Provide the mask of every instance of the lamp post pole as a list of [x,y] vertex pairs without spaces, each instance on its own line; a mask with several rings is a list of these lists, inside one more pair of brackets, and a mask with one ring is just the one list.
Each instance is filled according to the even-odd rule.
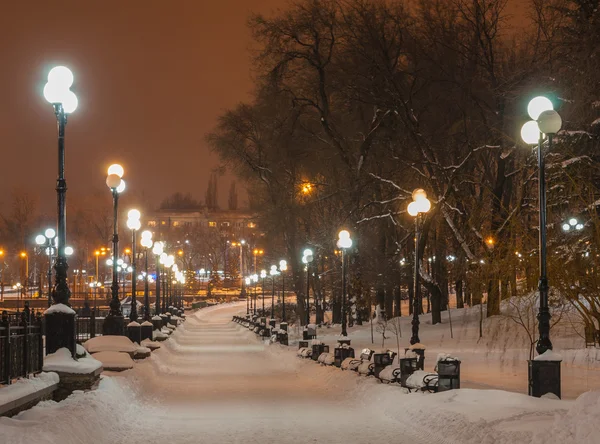
[[286,322],[285,302],[285,270],[282,270],[282,321],[285,322]]
[[419,324],[420,326],[419,314],[421,310],[420,289],[420,284],[419,280],[420,276],[419,271],[419,261],[420,223],[421,213],[417,213],[415,220],[415,242],[414,265],[414,273],[413,282],[414,286],[413,297],[413,318],[411,323],[412,325],[412,336],[410,340],[410,344],[415,344],[420,342],[419,335]]
[[[539,176],[538,180],[539,194],[539,263],[540,275],[538,288],[540,297],[540,304],[538,316],[538,322],[539,338],[536,346],[536,350],[540,355],[553,348],[550,338],[550,319],[549,302],[548,297],[549,287],[547,275],[547,255],[546,222],[546,205],[545,160],[544,155],[542,134],[540,133],[538,148],[538,164]],[[548,134],[548,149],[552,150],[552,134]]]
[[342,248],[341,251],[342,273],[342,301],[341,305],[342,323],[342,327],[341,336],[347,336],[346,309],[345,304],[346,306],[346,259],[345,248]]
[[274,314],[275,298],[274,299],[275,293],[275,280],[276,274],[273,274],[272,281],[272,292],[271,311],[271,319],[275,318],[274,317]]
[[146,246],[144,255],[145,261],[145,268],[144,291],[144,321],[150,321],[150,312],[149,293],[149,289],[148,266],[148,249]]
[[132,229],[132,258],[131,289],[132,291],[131,304],[130,321],[133,322],[137,321],[138,316],[136,303],[137,305],[136,295],[137,285],[136,262],[136,229]]
[[155,254],[156,262],[156,290],[155,311],[155,315],[159,315],[161,312],[161,276],[160,259],[159,261],[160,254]]

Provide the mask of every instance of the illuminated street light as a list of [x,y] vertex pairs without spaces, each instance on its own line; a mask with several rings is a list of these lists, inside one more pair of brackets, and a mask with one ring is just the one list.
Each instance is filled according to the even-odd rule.
[[419,314],[422,309],[422,304],[420,292],[420,284],[419,280],[420,276],[419,269],[420,264],[419,249],[420,238],[421,234],[420,231],[422,223],[422,214],[426,214],[431,208],[431,204],[427,197],[426,192],[422,189],[416,189],[412,194],[413,200],[408,206],[407,210],[409,214],[415,218],[415,250],[414,273],[413,313],[412,326],[412,336],[410,340],[410,344],[415,344],[420,342],[419,335]]
[[[529,145],[537,145],[538,157],[539,217],[539,268],[540,274],[538,287],[539,293],[538,329],[539,333],[535,351],[540,355],[553,348],[550,338],[550,322],[551,316],[549,308],[549,287],[547,273],[547,250],[546,193],[545,166],[545,155],[543,147],[544,134],[548,139],[548,151],[552,150],[553,136],[560,130],[562,123],[561,117],[553,108],[552,102],[544,97],[536,97],[529,102],[528,113],[533,120],[524,124],[521,132],[523,140]],[[549,382],[551,378],[544,382],[536,372],[530,371],[529,376],[530,395],[534,391],[532,387],[543,387],[543,394],[549,391],[560,394],[560,381],[556,384]],[[530,361],[530,366],[542,364],[538,362]],[[535,127],[537,127],[537,140],[535,140]]]
[[[51,69],[48,75],[48,81],[44,87],[43,94],[46,100],[52,104],[57,121],[58,133],[58,175],[56,187],[58,208],[57,221],[57,236],[58,246],[55,266],[55,285],[52,293],[53,305],[62,304],[68,306],[71,294],[67,281],[67,275],[68,265],[65,251],[66,241],[66,198],[67,186],[65,176],[65,130],[67,122],[67,114],[71,114],[76,110],[78,103],[77,97],[70,89],[74,80],[73,74],[67,67],[58,66]],[[64,310],[56,310],[45,315],[46,319],[46,340],[45,349],[47,354],[51,354],[64,347],[68,348],[74,358],[76,350],[75,327],[75,313]]]
[[118,221],[118,203],[119,195],[125,190],[125,183],[122,178],[124,174],[124,170],[122,166],[118,164],[114,164],[108,167],[106,183],[111,191],[113,199],[113,232],[112,243],[113,247],[112,276],[110,309],[109,313],[105,319],[103,327],[103,334],[108,335],[124,335],[123,317],[119,300],[118,267]]
[[[128,213],[127,227],[132,231],[132,243],[131,254],[132,252],[131,260],[132,276],[136,275],[136,233],[141,227],[141,221],[140,223],[141,214],[139,210],[135,209],[131,209]],[[137,303],[136,298],[137,280],[133,278],[131,280],[131,289],[132,293],[131,300],[130,322],[136,322],[138,317],[137,312]]]
[[[282,259],[279,263],[279,268],[281,272],[282,278],[282,322],[286,322],[285,301],[285,273],[288,269],[287,265],[287,261]],[[273,310],[271,316],[272,320],[274,318],[273,314]]]
[[[338,235],[337,247],[341,250],[342,268],[342,302],[341,306],[342,322],[342,330],[341,332],[342,336],[347,336],[346,301],[347,296],[346,269],[346,250],[352,246],[352,241],[350,234],[347,230],[341,230]],[[309,263],[308,258],[312,256],[312,251],[308,250],[311,254],[304,254],[307,258],[307,268]]]
[[47,273],[48,291],[48,306],[52,305],[52,264],[53,252],[55,248],[56,233],[54,229],[49,228],[45,230],[44,234],[37,235],[35,239],[37,245],[44,249],[48,256],[48,269]]
[[[306,325],[310,324],[310,264],[314,259],[313,255],[313,251],[310,249],[305,249],[303,253],[302,261],[306,266],[306,303],[305,307],[306,313]],[[346,239],[346,234],[341,233],[348,233],[348,240],[349,238],[349,233],[345,230],[339,233]],[[315,310],[316,308],[316,297],[315,299]]]

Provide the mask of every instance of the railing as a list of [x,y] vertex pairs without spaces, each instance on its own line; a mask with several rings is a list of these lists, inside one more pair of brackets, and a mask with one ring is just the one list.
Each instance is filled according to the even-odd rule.
[[97,336],[102,335],[103,324],[105,319],[104,317],[96,317],[96,316],[93,310],[89,316],[80,316],[76,317],[76,340],[78,343],[82,343],[88,340]]
[[24,310],[21,314],[21,321],[19,326],[12,325],[7,312],[3,312],[0,322],[0,384],[10,384],[13,379],[38,373],[42,371],[43,363],[43,352],[42,323],[41,314],[39,313],[33,318],[33,322],[27,322],[31,317],[29,310]]

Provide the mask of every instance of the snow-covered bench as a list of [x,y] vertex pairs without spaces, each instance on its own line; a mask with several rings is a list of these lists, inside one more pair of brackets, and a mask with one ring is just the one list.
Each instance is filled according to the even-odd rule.
[[342,370],[348,370],[357,371],[360,365],[365,361],[370,361],[373,354],[373,351],[369,349],[363,349],[361,354],[359,358],[347,358],[342,362],[341,367]]
[[322,364],[323,365],[333,365],[335,359],[334,354],[327,352],[323,352],[318,358],[318,362]]

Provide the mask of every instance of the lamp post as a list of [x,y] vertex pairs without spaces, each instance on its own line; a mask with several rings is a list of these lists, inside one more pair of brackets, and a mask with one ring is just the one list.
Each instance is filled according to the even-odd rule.
[[[271,275],[272,281],[272,291],[271,312],[271,316],[272,320],[274,317],[274,309],[275,301],[274,297],[275,293],[275,277],[277,276],[278,272],[277,267],[276,265],[272,265],[269,274]],[[264,289],[263,291],[263,299],[264,297]]]
[[264,254],[264,250],[262,249],[255,248],[253,251],[254,267],[254,273],[256,273],[257,269],[257,258],[258,256],[262,256]]
[[125,190],[125,182],[122,178],[124,171],[122,165],[114,164],[108,168],[108,175],[106,181],[107,185],[111,191],[113,199],[113,225],[112,248],[112,276],[110,310],[103,324],[103,335],[124,335],[123,317],[119,297],[118,268],[118,204],[119,195]]
[[[65,177],[65,129],[67,122],[67,115],[75,111],[78,103],[76,95],[70,90],[74,80],[72,72],[64,66],[58,66],[49,71],[48,81],[44,87],[43,94],[46,100],[52,104],[57,121],[58,135],[58,173],[56,189],[57,193],[57,221],[58,243],[57,256],[55,264],[55,285],[52,293],[53,305],[63,304],[69,306],[70,292],[67,281],[68,264],[65,252],[66,240],[66,195],[67,187]],[[46,313],[46,353],[50,354],[61,348],[66,347],[70,350],[72,355],[75,356],[76,347],[75,336],[75,312],[62,309],[57,309]]]
[[[306,325],[310,324],[310,268],[310,264],[314,258],[312,249],[304,249],[302,261],[306,267],[306,275],[307,279],[306,284]],[[316,308],[316,302],[315,305]]]
[[[521,130],[521,137],[527,144],[537,145],[539,201],[539,271],[540,275],[538,284],[539,296],[538,326],[539,336],[536,346],[537,353],[541,355],[553,348],[550,338],[550,321],[551,317],[548,298],[549,288],[547,273],[546,208],[545,160],[544,145],[544,136],[548,137],[548,151],[552,151],[553,137],[560,129],[562,125],[562,120],[560,116],[553,108],[552,102],[545,97],[537,97],[528,102],[528,113],[532,120],[525,123]],[[555,361],[546,361],[550,367],[543,378],[540,371],[535,369],[540,366],[545,365],[543,361],[530,361],[529,382],[529,395],[540,396],[548,392],[552,392],[560,397],[560,360]],[[553,373],[555,377],[548,377],[548,371]]]
[[[267,275],[267,274],[266,270],[262,269],[260,273],[260,277],[262,280],[262,287],[261,285],[262,290],[263,310],[264,312],[264,307],[265,287],[265,279]],[[271,310],[271,318],[273,318],[273,307]]]
[[131,284],[132,292],[131,303],[132,305],[130,315],[130,322],[136,322],[138,317],[137,312],[136,289],[137,291],[136,266],[136,233],[141,227],[140,219],[141,215],[139,211],[135,209],[131,209],[128,213],[127,227],[132,231],[132,258],[131,262],[132,274]]
[[341,309],[342,315],[342,330],[341,332],[342,336],[347,336],[347,331],[346,326],[347,322],[346,309],[346,293],[347,289],[346,280],[346,250],[352,246],[352,240],[350,234],[347,230],[341,230],[338,235],[337,247],[341,250],[342,262],[342,305]]
[[[251,308],[252,308],[250,304],[251,302],[251,298],[247,297],[246,299],[247,305],[247,315],[250,314]],[[250,277],[246,277],[244,283],[245,281],[246,286],[248,286],[251,284],[251,280]]]
[[[257,306],[257,288],[258,276],[257,274],[253,274],[251,277],[251,279],[254,284],[254,313],[256,316]],[[263,307],[263,315],[264,313],[264,305]]]
[[281,272],[282,280],[282,321],[286,323],[285,302],[285,271],[287,271],[287,263],[286,261],[282,259],[279,264],[281,264],[279,268]]
[[56,233],[54,229],[48,227],[43,234],[36,236],[36,243],[45,251],[48,256],[48,268],[47,272],[48,292],[48,306],[52,305],[52,287],[51,283],[52,279],[52,255],[55,243],[56,237]]
[[155,315],[159,315],[161,312],[160,306],[161,300],[160,301],[161,295],[160,296],[161,288],[161,273],[160,264],[161,266],[160,258],[163,253],[164,244],[158,241],[154,243],[153,249],[152,251],[155,256],[156,278],[156,290],[155,311]]
[[422,189],[415,189],[412,194],[413,201],[408,206],[407,212],[415,218],[415,243],[414,266],[414,284],[413,305],[412,336],[410,340],[410,344],[415,344],[420,342],[419,335],[419,323],[420,325],[419,315],[422,305],[420,297],[419,267],[420,267],[419,249],[420,237],[420,231],[422,219],[422,215],[428,212],[431,207],[431,203],[427,198],[426,192]]
[[147,230],[141,233],[141,239],[140,243],[144,249],[144,263],[145,267],[144,282],[144,321],[150,321],[151,317],[150,314],[149,291],[148,263],[148,250],[153,246],[152,237],[152,232]]

